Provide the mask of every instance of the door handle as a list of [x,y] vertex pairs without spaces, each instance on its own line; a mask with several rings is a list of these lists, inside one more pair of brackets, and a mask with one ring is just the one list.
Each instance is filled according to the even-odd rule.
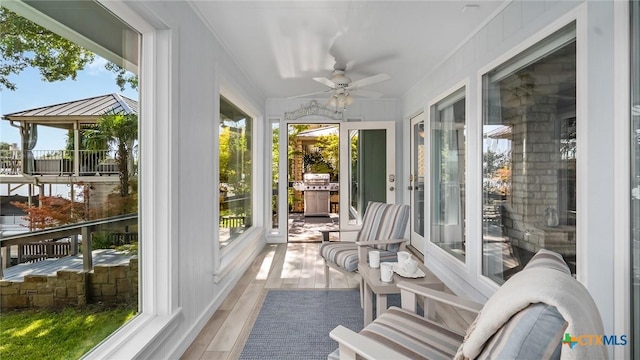
[[389,189],[390,191],[394,191],[395,189],[392,185]]

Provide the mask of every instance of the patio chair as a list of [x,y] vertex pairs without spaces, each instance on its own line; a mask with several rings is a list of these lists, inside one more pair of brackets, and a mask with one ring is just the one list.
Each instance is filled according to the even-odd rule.
[[[585,340],[577,336],[585,334],[604,334],[603,325],[598,309],[586,288],[572,276],[567,265],[559,254],[541,249],[520,273],[516,274],[503,284],[489,299],[484,306],[452,295],[406,282],[400,282],[402,308],[392,307],[357,334],[341,325],[331,331],[330,336],[339,343],[339,348],[329,355],[329,359],[458,359],[608,359],[607,346],[583,346]],[[464,335],[448,328],[440,322],[416,314],[416,301],[421,298],[425,301],[436,301],[479,314]]]
[[362,226],[358,232],[356,242],[325,242],[320,247],[320,253],[325,261],[325,286],[329,287],[329,267],[333,268],[346,273],[352,273],[356,271],[359,263],[367,263],[369,251],[376,250],[380,251],[380,262],[397,261],[397,252],[405,248],[403,244],[407,241],[404,237],[405,231],[409,216],[409,206],[382,203],[378,202],[369,202],[365,211]]

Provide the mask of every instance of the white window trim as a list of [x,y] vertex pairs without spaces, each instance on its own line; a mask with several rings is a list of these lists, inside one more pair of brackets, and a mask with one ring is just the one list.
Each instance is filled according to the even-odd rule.
[[171,45],[175,34],[168,30],[156,29],[121,1],[104,1],[102,4],[142,34],[140,77],[140,124],[141,156],[144,160],[140,165],[140,209],[139,220],[141,233],[140,246],[141,253],[139,301],[140,313],[86,355],[84,359],[123,358],[135,358],[144,352],[152,351],[151,346],[158,346],[162,343],[161,336],[167,336],[177,325],[181,310],[178,306],[177,260],[177,245],[178,231],[171,205],[177,202],[177,193],[171,191],[171,184],[176,182],[176,175],[171,170],[177,155],[172,149],[172,139],[176,125],[172,120],[174,110],[171,105],[173,83],[171,79],[172,56]]
[[[273,244],[278,243],[288,243],[288,216],[289,212],[288,207],[288,153],[288,133],[289,125],[304,124],[327,124],[340,125],[340,121],[327,118],[315,115],[311,115],[292,120],[286,120],[282,117],[274,116],[268,117],[271,119],[280,119],[280,136],[279,141],[280,157],[279,159],[280,163],[279,170],[280,180],[278,189],[279,197],[279,234],[268,236],[268,242]],[[271,165],[271,154],[265,154],[265,160]],[[270,200],[267,205],[269,213],[271,213]],[[351,117],[354,119],[362,120],[362,117]]]
[[[270,180],[265,182],[265,210],[265,224],[268,224],[267,229],[267,238],[278,238],[282,237],[283,229],[281,226],[282,221],[281,217],[282,209],[282,204],[280,192],[280,184],[283,178],[279,178],[278,191],[277,210],[278,219],[277,228],[273,228],[272,217],[272,207],[271,203],[272,199],[273,163],[274,165],[273,158],[271,151],[265,151],[265,163],[269,165],[265,169],[266,178]],[[277,124],[279,132],[279,141],[282,137],[282,117],[270,116],[268,119],[268,127],[265,132],[265,144],[269,144],[271,148],[273,145],[273,124]],[[280,158],[283,156],[279,156],[278,161],[278,170],[282,165]],[[280,150],[280,141],[277,146]],[[283,205],[286,206],[286,201]],[[278,177],[280,174],[278,171]]]
[[[478,138],[482,139],[483,113],[483,77],[496,68],[527,50],[572,22],[576,23],[577,59],[587,59],[587,31],[586,27],[587,11],[587,4],[582,4],[574,8],[519,44],[478,70],[477,75],[477,91],[478,101],[476,105],[476,110],[479,115],[479,120],[476,125],[475,131]],[[586,99],[586,88],[587,70],[586,61],[577,61],[576,67],[577,89],[576,115],[582,124],[587,124],[587,105],[582,99]],[[586,266],[581,259],[586,259],[588,238],[585,221],[579,221],[576,228],[576,238],[581,240],[576,244],[577,270],[577,277],[583,284],[586,277]],[[476,254],[478,258],[475,267],[477,290],[490,297],[500,287],[493,281],[482,274],[482,252],[480,248]],[[577,191],[581,194],[587,194],[587,180],[586,167],[584,163],[587,158],[587,147],[585,141],[578,141],[577,151],[581,154],[577,161]],[[578,213],[587,214],[587,208],[585,196],[577,198],[577,205]],[[473,175],[473,179],[480,179],[478,190],[481,194],[481,184],[482,172],[481,164],[470,171],[481,172]],[[587,139],[587,126],[578,126],[578,139]],[[474,148],[482,154],[481,142]],[[473,224],[482,219],[470,219]],[[481,228],[477,228],[477,233],[481,235]],[[479,206],[476,202],[475,206]]]
[[[469,273],[469,249],[470,241],[467,241],[467,249],[465,255],[465,261],[461,261],[431,241],[431,200],[431,190],[434,185],[431,176],[425,176],[425,198],[424,205],[425,231],[424,238],[427,252],[432,256],[436,257],[449,268],[456,268],[466,273]],[[452,105],[457,101],[464,98],[465,104],[465,126],[469,129],[470,119],[469,107],[470,93],[470,79],[466,78],[450,87],[428,102],[425,113],[425,134],[431,135],[433,115],[434,109],[440,109],[443,105]],[[469,130],[467,130],[466,143],[465,148],[466,153],[465,176],[466,185],[465,194],[469,194],[469,185],[467,173],[469,175]],[[429,172],[431,168],[431,142],[425,142],[428,146],[425,152],[425,169]],[[463,215],[467,222],[464,236],[469,239],[469,207],[468,199],[464,199],[467,203],[465,213]]]
[[[616,160],[614,164],[615,181],[613,185],[615,202],[614,229],[614,268],[614,334],[631,334],[631,291],[630,287],[632,266],[628,251],[631,239],[630,227],[631,221],[629,212],[631,208],[629,190],[631,186],[630,179],[631,150],[629,117],[631,80],[630,57],[630,3],[626,1],[614,3],[614,97],[614,117],[613,121],[614,131]],[[630,346],[614,346],[614,358],[630,359],[632,355]]]
[[[230,270],[239,266],[244,266],[247,259],[247,247],[252,246],[254,241],[265,238],[264,216],[257,216],[264,210],[265,200],[263,195],[258,195],[263,188],[260,175],[266,173],[265,162],[256,160],[264,158],[259,149],[264,149],[265,143],[264,136],[260,136],[265,130],[264,117],[257,105],[252,102],[239,85],[216,64],[215,68],[216,80],[213,85],[215,86],[214,95],[218,100],[221,95],[252,118],[252,147],[252,226],[244,233],[220,250],[218,234],[214,238],[214,283],[220,282]],[[220,113],[219,101],[215,101],[214,109],[215,115],[213,119],[217,125],[220,120]],[[214,161],[219,164],[219,150],[216,146]],[[216,186],[219,183],[219,168],[214,173]],[[215,206],[213,215],[217,220],[219,216],[219,207]],[[215,126],[213,137],[219,137],[219,127]],[[219,223],[216,221],[215,229],[219,232]]]
[[[424,236],[428,252],[432,255],[436,254],[440,261],[447,264],[446,266],[450,268],[456,268],[465,273],[469,272],[468,262],[470,257],[468,247],[471,241],[466,241],[465,261],[463,261],[457,258],[433,242],[431,238],[431,220],[432,216],[431,211],[431,203],[433,200],[431,197],[431,191],[434,185],[431,176],[425,176],[425,207],[424,211],[426,222],[429,226],[425,226],[425,232]],[[430,136],[433,129],[432,124],[434,111],[438,111],[453,104],[463,98],[465,102],[465,125],[468,129],[469,119],[470,79],[466,77],[464,80],[447,89],[428,103],[426,114],[425,127],[425,139]],[[467,129],[465,140],[465,195],[469,193],[467,187],[469,186],[467,174],[468,174],[469,160],[468,144],[469,134]],[[432,150],[430,141],[426,141],[427,148],[425,152],[425,170],[430,174],[431,166],[431,160]],[[469,221],[466,222],[464,238],[469,239]],[[469,206],[468,199],[465,199],[466,204],[464,218],[468,219],[469,214],[468,212]]]

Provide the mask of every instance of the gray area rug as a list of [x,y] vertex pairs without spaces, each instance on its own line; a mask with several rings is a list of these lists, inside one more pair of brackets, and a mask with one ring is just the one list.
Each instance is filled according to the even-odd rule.
[[329,337],[329,332],[338,325],[342,325],[355,331],[360,331],[363,326],[363,312],[360,306],[360,298],[358,290],[269,290],[250,334],[240,356],[242,360],[262,359],[326,359],[328,354],[337,348],[338,344]]

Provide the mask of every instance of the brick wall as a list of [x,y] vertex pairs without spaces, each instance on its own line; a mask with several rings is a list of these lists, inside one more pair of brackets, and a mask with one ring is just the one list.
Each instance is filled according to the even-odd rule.
[[551,248],[566,254],[575,253],[575,226],[546,227],[545,215],[548,208],[560,211],[561,201],[559,194],[568,190],[560,188],[559,177],[560,171],[567,169],[575,169],[575,162],[563,161],[562,157],[560,133],[562,106],[559,101],[562,92],[561,85],[576,72],[572,57],[555,56],[551,61],[533,64],[525,71],[511,76],[501,81],[501,95],[503,114],[503,123],[512,126],[512,159],[511,198],[505,206],[506,213],[503,218],[506,233],[518,247],[534,252],[541,248]]

